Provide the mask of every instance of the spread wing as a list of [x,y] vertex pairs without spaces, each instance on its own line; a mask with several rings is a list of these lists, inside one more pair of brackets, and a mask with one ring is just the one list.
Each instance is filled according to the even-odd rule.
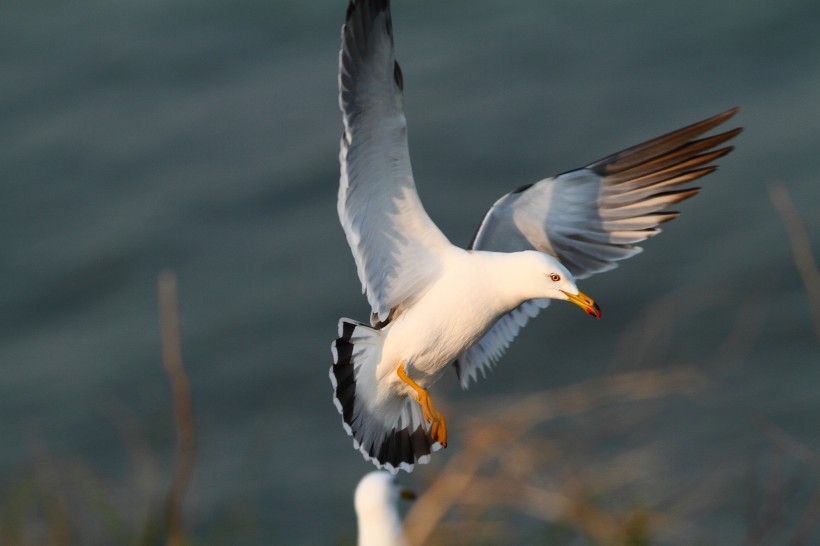
[[[742,131],[738,128],[709,137],[699,138],[705,133],[725,122],[736,113],[737,108],[603,158],[584,167],[520,188],[501,197],[486,213],[470,245],[474,249],[508,252],[534,249],[551,254],[561,261],[577,280],[617,267],[617,262],[643,251],[636,244],[660,233],[659,225],[677,217],[679,213],[666,209],[697,194],[700,189],[687,184],[716,170],[714,161],[730,152],[733,146],[720,147]],[[540,308],[518,308],[500,319],[480,341],[459,358],[459,374],[463,386],[467,386],[470,377],[476,377],[476,369],[484,370],[494,363],[528,320],[536,315]]]
[[516,336],[521,328],[525,326],[530,318],[534,318],[540,311],[549,305],[550,299],[536,299],[527,301],[501,317],[484,335],[480,340],[469,349],[460,355],[454,363],[462,388],[466,389],[472,381],[477,381],[479,371],[483,378],[489,369],[499,360]]
[[394,57],[391,17],[387,1],[352,1],[348,8],[346,23],[343,27],[339,66],[339,98],[344,124],[340,155],[341,171],[338,199],[338,213],[357,266],[358,274],[374,314],[374,322],[387,320],[392,309],[416,296],[441,274],[441,254],[451,245],[425,212],[417,194],[410,163],[403,106],[401,71]]

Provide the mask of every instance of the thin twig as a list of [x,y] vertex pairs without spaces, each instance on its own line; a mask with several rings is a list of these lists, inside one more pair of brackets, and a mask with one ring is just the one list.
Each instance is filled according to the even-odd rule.
[[780,446],[811,469],[815,471],[820,470],[820,455],[810,447],[793,436],[776,424],[763,416],[757,416],[755,419],[756,424],[772,439]]
[[[820,454],[810,447],[800,441],[779,426],[761,416],[756,418],[757,425],[785,451],[803,463],[814,472],[820,470]],[[812,530],[820,523],[820,485],[817,485],[810,500],[806,504],[805,508],[796,526],[796,530],[789,544],[796,546],[806,544],[811,537]],[[797,476],[798,481],[805,481],[805,477]]]
[[[510,398],[484,400],[484,406],[493,408],[468,423],[464,448],[453,455],[422,497],[412,507],[405,520],[405,529],[410,545],[430,544],[434,531],[452,507],[467,504],[478,499],[486,499],[496,505],[505,503],[519,505],[527,500],[539,500],[543,504],[529,510],[540,510],[539,516],[548,520],[562,518],[581,527],[589,527],[594,523],[600,527],[602,514],[595,512],[574,512],[578,499],[566,498],[560,493],[528,486],[504,476],[509,483],[489,480],[481,473],[492,460],[501,463],[503,456],[537,425],[553,419],[580,414],[608,404],[651,400],[675,394],[690,394],[704,387],[708,383],[704,377],[693,369],[679,368],[660,371],[647,371],[623,373],[596,379],[555,391],[541,392],[510,402]],[[511,502],[510,497],[515,497],[516,502]]]
[[811,244],[807,229],[787,189],[783,183],[778,183],[770,186],[769,190],[770,198],[782,220],[786,229],[792,249],[793,259],[804,284],[808,299],[818,341],[820,341],[820,273],[814,260],[811,248]]
[[812,532],[820,522],[820,486],[817,486],[800,520],[797,525],[795,533],[788,546],[802,546],[808,543],[811,538]]
[[185,542],[182,519],[182,508],[185,494],[189,484],[193,468],[196,448],[196,436],[193,416],[189,382],[184,367],[181,352],[180,331],[177,298],[177,281],[175,273],[163,270],[158,277],[159,314],[162,345],[162,358],[172,391],[177,438],[177,443],[172,480],[167,496],[165,508],[166,530],[166,545],[171,546],[183,546]]

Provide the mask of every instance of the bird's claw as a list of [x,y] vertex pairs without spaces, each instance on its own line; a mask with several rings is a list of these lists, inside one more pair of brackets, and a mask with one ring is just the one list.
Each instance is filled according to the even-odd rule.
[[427,390],[421,387],[412,380],[406,373],[404,363],[401,363],[397,369],[397,374],[400,379],[413,389],[416,395],[416,400],[421,407],[425,420],[431,424],[430,432],[430,436],[433,441],[439,443],[443,448],[447,448],[447,436],[446,421],[443,415],[437,411]]

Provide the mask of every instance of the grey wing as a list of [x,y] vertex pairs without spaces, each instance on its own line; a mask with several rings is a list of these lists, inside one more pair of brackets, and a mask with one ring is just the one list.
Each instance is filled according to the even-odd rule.
[[417,194],[410,163],[403,105],[401,71],[394,57],[391,19],[387,1],[351,1],[343,29],[339,65],[339,100],[345,128],[341,141],[340,161],[341,172],[337,206],[339,217],[356,262],[358,275],[374,314],[381,321],[387,320],[391,310],[419,294],[441,274],[441,256],[451,244],[426,214]]
[[[660,233],[659,225],[675,218],[679,213],[665,209],[698,193],[700,188],[680,187],[712,172],[718,167],[711,163],[733,150],[731,146],[719,147],[742,131],[738,128],[709,137],[698,138],[732,117],[738,109],[734,109],[606,157],[581,168],[518,189],[501,197],[486,213],[470,245],[473,249],[510,252],[534,249],[551,254],[560,260],[577,280],[617,267],[616,262],[633,256],[643,249],[634,245]],[[527,312],[521,313],[519,308],[504,317],[472,348],[459,358],[460,377],[476,377],[474,369],[483,369],[491,365],[494,358],[485,355],[500,355],[527,320],[535,315]],[[505,343],[492,342],[503,338]]]
[[471,381],[477,381],[479,371],[482,377],[486,376],[487,371],[495,365],[518,334],[519,330],[524,327],[530,318],[534,318],[540,310],[545,308],[549,305],[550,299],[536,299],[525,302],[500,318],[496,322],[479,341],[458,357],[454,364],[462,388],[467,389]]

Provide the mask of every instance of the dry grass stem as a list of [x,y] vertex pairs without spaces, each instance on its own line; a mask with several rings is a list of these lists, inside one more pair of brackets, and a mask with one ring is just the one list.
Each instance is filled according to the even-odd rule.
[[[689,394],[702,389],[707,383],[703,375],[692,369],[679,368],[660,371],[629,372],[592,380],[556,391],[536,393],[513,401],[497,398],[483,401],[482,405],[492,409],[467,423],[463,448],[452,456],[421,498],[412,507],[405,520],[405,526],[410,544],[417,545],[434,543],[434,531],[454,506],[481,509],[506,506],[546,522],[564,521],[603,543],[626,532],[624,521],[595,506],[581,485],[559,488],[543,487],[533,482],[532,478],[538,467],[560,459],[564,453],[557,444],[537,438],[525,438],[535,427],[550,420],[577,415],[611,404],[649,400],[676,394]],[[616,487],[630,476],[628,472],[619,476],[611,476],[610,487]],[[647,525],[662,518],[653,514],[646,513],[641,515]]]
[[757,420],[758,426],[778,445],[804,464],[809,468],[815,471],[820,471],[820,455],[808,446],[771,421],[760,416]]
[[166,545],[171,546],[181,546],[185,544],[182,516],[184,498],[190,481],[194,463],[196,447],[196,434],[193,416],[189,381],[184,368],[181,351],[176,275],[169,271],[163,271],[158,278],[158,293],[163,362],[167,373],[172,392],[177,438],[177,442],[172,480],[166,499],[165,509],[166,529]]
[[792,199],[787,189],[783,183],[777,183],[770,186],[769,190],[770,198],[782,220],[786,229],[791,246],[794,262],[803,282],[808,298],[818,342],[820,339],[820,275],[811,250],[811,243],[808,232]]

